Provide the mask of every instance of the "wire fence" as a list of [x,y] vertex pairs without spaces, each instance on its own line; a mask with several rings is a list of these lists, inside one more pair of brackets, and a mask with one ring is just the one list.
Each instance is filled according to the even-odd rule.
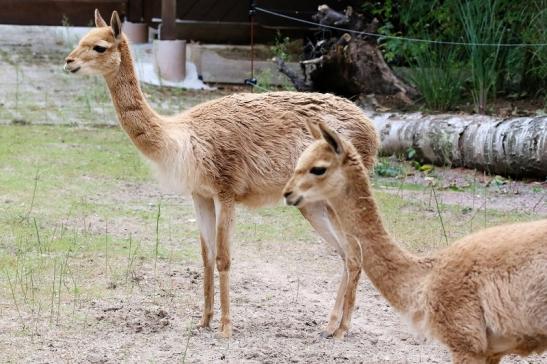
[[279,10],[271,10],[258,7],[253,7],[256,11],[289,20],[321,28],[335,30],[357,35],[361,35],[378,38],[379,39],[391,39],[412,42],[445,45],[481,47],[543,47],[547,46],[547,43],[475,43],[452,41],[435,40],[400,36],[388,35],[363,31],[359,31],[330,25],[322,24],[304,19],[284,14]]

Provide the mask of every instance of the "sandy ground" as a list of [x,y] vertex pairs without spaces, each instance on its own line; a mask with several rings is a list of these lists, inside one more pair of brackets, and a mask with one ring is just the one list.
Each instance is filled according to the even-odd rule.
[[[9,340],[9,344],[25,348],[13,361],[34,363],[75,362],[107,363],[128,362],[152,362],[165,363],[185,361],[191,363],[228,362],[237,363],[316,363],[320,362],[377,363],[446,363],[449,359],[447,352],[439,345],[418,340],[365,279],[360,285],[358,305],[350,334],[342,341],[323,339],[318,336],[333,299],[339,262],[333,255],[316,253],[325,249],[319,243],[285,249],[268,244],[261,253],[250,247],[235,245],[232,293],[234,336],[231,340],[219,338],[214,330],[199,330],[192,327],[199,317],[199,305],[195,301],[200,295],[200,266],[160,268],[158,274],[170,276],[170,286],[154,291],[149,275],[145,275],[139,286],[131,296],[121,294],[120,298],[108,301],[100,300],[90,302],[79,311],[87,317],[78,325],[52,326],[30,342],[28,338],[0,336],[4,340]],[[546,357],[541,358],[507,359],[503,363],[545,363]],[[153,302],[164,294],[171,299],[159,306]],[[2,320],[4,331],[14,324]]]
[[[449,354],[441,345],[419,339],[363,276],[359,288],[357,306],[349,335],[342,341],[321,338],[319,334],[326,322],[340,275],[341,261],[320,239],[293,241],[233,241],[232,290],[233,339],[223,339],[216,334],[217,320],[213,321],[212,330],[196,329],[195,324],[199,321],[201,301],[201,267],[199,263],[175,264],[165,260],[159,261],[156,272],[150,262],[138,266],[135,272],[133,289],[129,292],[127,287],[111,287],[108,297],[81,301],[74,317],[62,317],[57,325],[45,319],[38,321],[32,335],[22,331],[13,306],[5,306],[0,313],[0,349],[5,345],[3,362],[46,363],[138,363],[142,362],[169,363],[179,362],[198,363],[449,363]],[[153,185],[146,184],[133,189],[132,199],[138,198],[141,190],[143,200],[156,198]],[[547,356],[506,359],[502,363],[547,363]],[[91,266],[103,263],[90,260],[80,263]],[[215,313],[219,313],[217,291]],[[189,201],[183,200],[181,204],[188,207]],[[112,229],[122,229],[121,224]]]

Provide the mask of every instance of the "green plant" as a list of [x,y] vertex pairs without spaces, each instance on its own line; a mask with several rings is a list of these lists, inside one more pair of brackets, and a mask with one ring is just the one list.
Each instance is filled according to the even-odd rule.
[[401,167],[393,165],[386,160],[380,160],[376,165],[374,169],[376,175],[383,177],[397,177],[403,175],[403,171]]
[[413,57],[409,60],[410,68],[408,73],[408,77],[413,84],[417,87],[426,105],[430,109],[443,111],[453,109],[456,104],[460,99],[465,79],[457,48],[444,45],[429,45],[424,47],[416,49],[413,53]]
[[278,30],[275,40],[274,44],[271,48],[271,50],[275,57],[285,62],[289,60],[289,48],[290,42],[291,42],[289,37],[282,37],[281,33]]
[[[498,5],[498,1],[469,0],[464,3],[459,3],[459,15],[464,28],[465,40],[472,45],[465,46],[469,55],[471,68],[472,90],[472,94],[477,111],[482,114],[486,112],[487,101],[490,96],[495,95],[496,85],[500,71],[500,47],[499,45],[502,41],[504,30],[503,23],[496,15]],[[479,44],[498,44],[494,46],[482,46]]]

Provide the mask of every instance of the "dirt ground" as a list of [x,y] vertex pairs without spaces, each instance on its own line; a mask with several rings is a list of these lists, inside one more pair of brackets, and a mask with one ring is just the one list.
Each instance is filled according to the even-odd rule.
[[[359,286],[358,303],[349,335],[343,340],[322,339],[319,335],[333,302],[341,267],[340,259],[317,238],[298,241],[241,241],[236,239],[233,243],[232,291],[233,338],[229,340],[219,337],[216,332],[217,321],[213,322],[213,330],[201,330],[194,326],[199,319],[201,300],[201,266],[198,261],[181,264],[159,261],[156,273],[151,262],[140,264],[134,277],[135,285],[129,293],[126,288],[109,287],[109,296],[80,302],[75,318],[61,318],[60,324],[53,325],[47,320],[40,320],[32,335],[25,334],[16,318],[18,314],[12,305],[3,304],[0,319],[0,344],[10,348],[4,362],[48,363],[73,362],[103,363],[138,362],[171,363],[175,362],[206,363],[448,363],[449,355],[441,345],[419,339],[363,276]],[[130,189],[131,199],[153,200],[157,197],[154,184],[135,185]],[[547,356],[525,358],[506,358],[503,363],[546,363]],[[126,226],[112,224],[113,234],[120,233]],[[102,264],[98,258],[79,263],[86,265]],[[183,206],[190,207],[187,200],[171,197]],[[249,219],[252,213],[240,211],[240,218]],[[219,312],[217,291],[215,312]],[[100,277],[93,284],[104,284]]]
[[[168,253],[159,259],[138,255],[127,281],[109,277],[109,269],[103,270],[105,256],[102,251],[81,255],[75,263],[85,278],[80,284],[87,296],[72,300],[67,294],[70,287],[60,288],[56,296],[54,275],[52,297],[40,296],[41,301],[30,309],[22,303],[26,298],[12,292],[8,273],[1,275],[0,316],[0,363],[372,363],[448,363],[450,355],[441,345],[418,338],[400,316],[395,313],[363,274],[359,288],[356,309],[349,334],[344,340],[323,339],[319,336],[332,306],[342,267],[340,258],[292,212],[273,210],[254,212],[238,210],[238,234],[232,244],[231,300],[234,335],[230,340],[218,337],[218,282],[215,300],[215,317],[212,330],[197,329],[202,303],[202,278],[196,230],[190,201],[176,196],[162,195],[153,179],[121,175],[115,178],[107,175],[90,182],[92,189],[84,191],[91,212],[83,218],[75,214],[63,221],[69,229],[80,230],[83,223],[85,234],[100,236],[109,215],[108,231],[114,243],[130,234],[143,240],[147,249],[154,245],[154,222],[138,216],[152,214],[159,199],[167,205],[166,214],[180,230],[161,240],[163,250],[176,253],[182,246],[189,252],[181,259]],[[13,124],[61,124],[89,128],[101,141],[103,129],[93,127],[117,124],[103,83],[88,82],[86,87],[62,74],[61,65],[70,39],[62,30],[49,33],[40,28],[0,27],[0,78],[6,81],[6,87],[0,89],[0,125]],[[486,188],[470,191],[472,172],[437,169],[440,204],[456,209],[471,207],[470,214],[481,210],[483,201],[498,216],[513,214],[520,220],[547,216],[545,182],[515,182]],[[431,210],[431,200],[427,186],[426,175],[418,173],[403,179],[375,179],[375,188],[393,198],[411,204],[410,215],[423,206],[425,215],[417,215],[418,237],[426,216],[436,216]],[[13,228],[11,212],[29,209],[17,194],[30,187],[13,185],[9,196],[0,190],[0,227],[0,254],[17,258],[17,242],[8,238]],[[173,112],[232,91],[224,90],[206,93],[144,88],[155,108]],[[62,194],[83,180],[81,176],[68,178],[49,195],[36,203],[34,214],[38,215],[40,206],[55,202]],[[507,357],[504,364],[547,363],[547,355],[525,358]],[[24,155],[1,171],[14,172],[28,156]],[[109,252],[123,267],[126,255]],[[7,259],[0,255],[1,271],[8,270]],[[388,225],[403,224],[386,214]],[[117,207],[128,209],[132,214],[117,214]]]

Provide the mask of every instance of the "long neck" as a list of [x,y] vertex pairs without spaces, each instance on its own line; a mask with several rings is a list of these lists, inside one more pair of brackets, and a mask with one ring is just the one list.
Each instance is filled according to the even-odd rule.
[[329,202],[337,213],[339,219],[345,232],[355,237],[361,243],[363,268],[372,282],[393,307],[404,312],[408,311],[414,303],[413,298],[419,289],[420,282],[429,269],[427,259],[420,259],[393,242],[383,225],[382,220],[370,190],[368,177],[365,170],[359,162],[354,162],[345,175],[351,182],[340,196],[329,200]]
[[143,154],[153,160],[157,160],[160,156],[166,142],[165,133],[162,127],[162,117],[155,112],[148,104],[143,94],[134,69],[131,53],[125,35],[119,45],[119,50],[121,54],[121,63],[118,71],[105,76],[117,114],[120,124],[132,141]]

